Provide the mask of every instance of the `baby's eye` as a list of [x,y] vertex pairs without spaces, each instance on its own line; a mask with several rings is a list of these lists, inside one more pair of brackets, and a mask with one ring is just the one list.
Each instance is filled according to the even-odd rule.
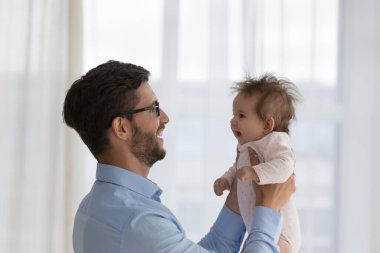
[[239,113],[238,116],[240,118],[244,118],[245,116],[243,114]]

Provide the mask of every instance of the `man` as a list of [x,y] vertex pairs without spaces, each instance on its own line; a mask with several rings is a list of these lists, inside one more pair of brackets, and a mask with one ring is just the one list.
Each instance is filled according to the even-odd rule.
[[[236,197],[236,190],[232,189],[215,223],[207,234],[199,243],[195,243],[186,238],[185,233],[178,220],[160,201],[161,190],[157,185],[148,179],[150,169],[155,162],[165,157],[164,141],[162,137],[165,126],[169,121],[168,115],[160,108],[156,96],[148,82],[149,72],[140,66],[113,61],[109,61],[93,69],[72,84],[66,95],[63,112],[64,120],[67,125],[75,129],[98,161],[96,180],[89,194],[82,200],[75,218],[73,241],[75,253],[85,253],[144,252],[148,253],[177,252],[233,252],[239,249],[244,229],[244,225],[239,213]],[[251,232],[248,237],[246,252],[277,252],[276,244],[280,231],[282,218],[278,211],[294,191],[294,178],[283,184],[257,187],[257,205]]]

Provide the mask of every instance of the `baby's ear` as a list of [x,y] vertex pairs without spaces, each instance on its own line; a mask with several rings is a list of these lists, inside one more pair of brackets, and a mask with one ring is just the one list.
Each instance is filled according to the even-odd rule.
[[267,134],[273,131],[275,124],[274,118],[273,117],[269,117],[265,119],[264,124],[264,133]]

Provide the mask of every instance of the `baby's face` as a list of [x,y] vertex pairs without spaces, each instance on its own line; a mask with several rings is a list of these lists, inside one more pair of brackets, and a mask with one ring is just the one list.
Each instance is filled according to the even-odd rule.
[[230,122],[233,133],[237,140],[239,144],[243,144],[247,142],[254,141],[258,140],[265,136],[264,129],[264,121],[259,118],[256,112],[256,106],[258,102],[260,95],[256,93],[250,96],[244,96],[239,94],[234,98],[233,103],[233,117]]

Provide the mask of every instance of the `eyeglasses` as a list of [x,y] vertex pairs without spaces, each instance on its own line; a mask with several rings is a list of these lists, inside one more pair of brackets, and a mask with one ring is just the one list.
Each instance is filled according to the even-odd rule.
[[132,115],[131,114],[139,113],[145,111],[151,111],[156,113],[156,116],[160,116],[160,112],[159,103],[158,101],[156,102],[152,105],[147,107],[142,108],[129,111],[124,114]]

